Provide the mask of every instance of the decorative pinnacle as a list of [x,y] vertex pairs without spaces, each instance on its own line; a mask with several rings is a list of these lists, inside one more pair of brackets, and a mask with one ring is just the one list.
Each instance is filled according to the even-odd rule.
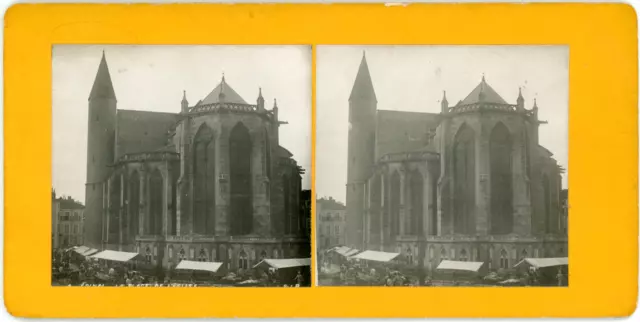
[[277,101],[275,97],[274,99],[274,108],[278,108],[277,103]]
[[259,87],[259,97],[262,97],[262,94],[261,87]]
[[482,80],[481,80],[483,83],[486,82],[485,78],[485,74],[483,71],[482,76]]
[[537,105],[537,98],[534,98],[534,104],[533,108],[538,108]]

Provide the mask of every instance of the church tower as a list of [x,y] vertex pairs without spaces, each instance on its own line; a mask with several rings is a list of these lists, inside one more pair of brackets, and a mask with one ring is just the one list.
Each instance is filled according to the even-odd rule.
[[84,241],[87,246],[100,247],[102,243],[102,219],[105,183],[110,173],[110,167],[114,160],[114,149],[116,114],[117,102],[104,52],[88,99],[89,103],[87,147],[87,169],[85,203]]
[[374,164],[375,142],[375,121],[377,105],[377,101],[364,52],[359,68],[349,99],[349,116],[347,194],[346,192],[347,220],[346,243],[350,246],[360,248],[364,247],[364,230],[365,226],[364,207],[366,183],[370,176]]

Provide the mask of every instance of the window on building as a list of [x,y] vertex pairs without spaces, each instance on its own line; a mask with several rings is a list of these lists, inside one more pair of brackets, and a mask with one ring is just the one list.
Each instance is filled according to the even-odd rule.
[[382,182],[381,175],[375,174],[372,178],[370,182],[370,210],[370,231],[375,233],[379,233],[381,225],[382,187]]
[[134,241],[139,232],[139,221],[140,199],[140,179],[138,171],[134,171],[129,179],[129,200],[128,207],[129,215],[128,217],[130,222],[128,226],[130,231],[128,233],[129,241]]
[[527,253],[526,249],[523,249],[521,253],[520,260],[521,261],[528,257],[528,253]]
[[513,228],[513,201],[511,153],[512,146],[510,132],[502,122],[498,122],[492,131],[490,137],[490,145],[491,197],[491,230],[493,234],[508,234],[512,232]]
[[454,167],[454,215],[453,217],[454,233],[468,234],[475,231],[472,218],[475,207],[475,135],[472,129],[464,123],[458,131],[455,138],[453,159]]
[[181,248],[178,254],[180,260],[182,260],[186,259],[186,253],[184,249],[182,248]]
[[201,262],[206,262],[206,260],[207,262],[206,253],[204,249],[200,249],[198,257],[198,261]]
[[466,250],[464,249],[463,248],[460,252],[460,261],[468,261],[468,255]]
[[552,228],[553,225],[551,211],[551,189],[548,175],[545,174],[543,177],[543,203],[545,219],[545,229],[546,233],[552,233],[553,229]]
[[409,231],[411,235],[423,235],[423,197],[424,193],[423,192],[424,188],[423,183],[423,177],[421,172],[417,170],[413,170],[410,174],[411,204],[410,229]]
[[153,235],[162,235],[163,215],[163,210],[164,198],[163,193],[164,189],[162,173],[157,169],[152,172],[149,181],[149,194],[150,198],[149,213],[149,218],[148,222],[149,228],[149,233]]
[[239,255],[239,262],[238,267],[241,269],[248,269],[248,261],[247,254],[242,250]]
[[447,260],[447,254],[445,248],[443,248],[445,247],[441,248],[440,254],[440,258],[441,262],[443,260]]
[[213,132],[204,122],[198,130],[194,143],[194,175],[194,232],[198,234],[215,234],[215,193],[216,189],[215,162],[215,142]]
[[251,137],[247,128],[242,123],[238,123],[231,131],[229,141],[230,177],[231,203],[230,212],[234,214],[231,218],[231,235],[243,235],[250,234],[253,229],[253,203],[251,162],[252,158],[252,146]]
[[396,236],[400,234],[400,211],[401,181],[400,174],[396,171],[391,175],[390,186],[390,210],[391,236]]
[[151,249],[147,246],[145,250],[145,259],[148,264],[151,264],[152,262],[153,256],[151,252]]
[[509,267],[509,262],[508,255],[506,250],[502,249],[500,255],[500,268],[504,269],[508,269]]

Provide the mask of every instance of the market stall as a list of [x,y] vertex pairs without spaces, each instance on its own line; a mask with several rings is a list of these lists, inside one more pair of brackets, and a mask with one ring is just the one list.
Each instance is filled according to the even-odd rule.
[[293,258],[291,259],[264,259],[254,266],[253,268],[265,272],[274,272],[278,284],[290,285],[294,285],[298,284],[298,274],[300,274],[302,278],[302,286],[310,285],[311,269],[310,270],[311,258]]
[[[218,272],[223,263],[219,262],[201,262],[197,261],[181,260],[175,268],[177,272],[174,280],[189,282],[194,282],[198,281],[206,283],[209,282],[213,282],[214,275]],[[182,274],[179,272],[184,272],[187,274]]]
[[568,284],[568,257],[562,257],[558,258],[525,258],[513,266],[517,269],[519,273],[528,275],[529,279],[529,284],[538,285],[556,285],[560,284],[564,285]]
[[[436,276],[434,276],[436,280],[441,280],[440,282],[445,284],[449,282],[455,281],[455,284],[482,283],[482,276],[486,271],[484,264],[484,262],[456,261],[448,260],[442,260],[436,269]],[[434,284],[438,284],[439,282],[435,281]]]

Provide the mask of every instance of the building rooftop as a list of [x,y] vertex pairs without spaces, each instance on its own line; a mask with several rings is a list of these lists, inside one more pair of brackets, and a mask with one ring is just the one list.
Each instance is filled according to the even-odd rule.
[[222,100],[226,103],[239,104],[248,104],[230,85],[226,83],[224,75],[223,76],[221,82],[201,101],[196,105],[207,105],[216,103],[220,103]]
[[504,104],[508,105],[508,103],[488,84],[483,76],[481,81],[462,102],[458,104],[464,105],[468,105],[483,102],[483,103]]

